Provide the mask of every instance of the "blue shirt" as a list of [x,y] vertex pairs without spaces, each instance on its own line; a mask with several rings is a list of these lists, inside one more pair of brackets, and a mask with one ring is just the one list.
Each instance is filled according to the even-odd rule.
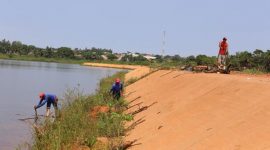
[[116,83],[112,85],[111,92],[114,94],[120,93],[121,90],[122,92],[122,84],[120,83],[116,84],[118,83]]
[[36,108],[38,108],[42,107],[45,103],[49,102],[50,103],[54,103],[56,99],[56,95],[50,94],[45,94],[45,98],[40,100],[40,101]]

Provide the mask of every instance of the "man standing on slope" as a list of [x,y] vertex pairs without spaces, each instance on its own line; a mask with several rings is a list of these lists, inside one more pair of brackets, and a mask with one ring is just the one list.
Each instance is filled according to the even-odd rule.
[[51,104],[53,104],[55,111],[55,116],[56,114],[58,109],[57,105],[58,99],[56,96],[57,95],[50,94],[40,93],[39,95],[40,99],[39,104],[34,106],[35,112],[36,110],[37,109],[41,107],[46,103],[47,103],[46,114],[47,118],[50,114],[50,110]]
[[113,84],[111,89],[110,92],[113,96],[113,98],[119,100],[119,99],[123,93],[123,87],[122,83],[121,83],[119,78],[118,77],[115,81],[115,83]]
[[226,58],[228,54],[228,47],[227,38],[225,37],[222,39],[224,40],[219,43],[219,46],[220,50],[219,48],[218,61],[218,67],[220,68],[224,67],[225,69],[226,62]]

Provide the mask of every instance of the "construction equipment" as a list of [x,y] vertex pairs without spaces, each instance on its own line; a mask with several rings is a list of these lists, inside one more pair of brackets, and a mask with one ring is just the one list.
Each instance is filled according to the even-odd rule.
[[230,74],[230,68],[231,66],[230,61],[228,53],[225,58],[225,65],[219,65],[218,63],[213,66],[201,65],[195,66],[193,67],[189,66],[181,67],[181,70],[186,70],[196,72],[214,73]]
[[219,73],[226,74],[230,74],[230,69],[231,65],[229,64],[230,65],[222,66],[216,66],[218,65],[212,66],[196,66],[192,67],[192,71],[197,72],[212,73]]

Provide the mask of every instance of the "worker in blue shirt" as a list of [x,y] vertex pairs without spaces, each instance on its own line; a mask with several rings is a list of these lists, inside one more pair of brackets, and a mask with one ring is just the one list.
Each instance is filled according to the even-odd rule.
[[111,90],[110,91],[110,93],[113,95],[114,99],[120,100],[119,99],[123,94],[123,84],[121,83],[119,78],[118,77],[115,81],[114,85],[113,83]]
[[57,96],[52,94],[50,94],[40,93],[39,95],[40,99],[38,105],[35,105],[34,108],[35,110],[41,107],[47,103],[46,114],[46,116],[49,116],[50,114],[50,110],[51,104],[53,104],[55,111],[56,112],[58,108],[57,106],[58,100]]

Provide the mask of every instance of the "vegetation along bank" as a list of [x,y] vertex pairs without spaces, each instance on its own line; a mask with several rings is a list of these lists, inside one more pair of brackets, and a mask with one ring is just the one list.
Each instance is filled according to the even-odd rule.
[[132,119],[132,115],[125,115],[123,112],[127,104],[122,98],[118,101],[114,100],[108,92],[115,78],[119,77],[124,80],[124,72],[120,72],[110,77],[101,80],[98,91],[94,95],[86,96],[75,93],[73,93],[72,99],[66,100],[65,105],[62,109],[60,115],[53,123],[49,122],[45,122],[43,126],[35,129],[34,137],[35,141],[32,148],[37,150],[42,149],[73,149],[80,148],[89,149],[87,148],[96,149],[108,149],[117,148],[123,146],[123,140],[122,136],[125,134],[124,122]]

